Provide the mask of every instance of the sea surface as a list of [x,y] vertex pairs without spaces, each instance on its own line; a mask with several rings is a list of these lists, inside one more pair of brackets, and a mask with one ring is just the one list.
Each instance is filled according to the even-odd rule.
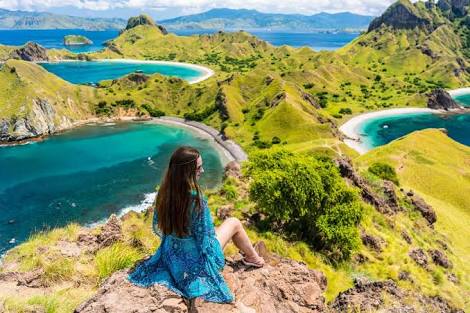
[[203,138],[191,131],[174,126],[158,125],[147,122],[122,122],[84,126],[48,138],[41,142],[22,145],[0,147],[0,254],[26,239],[30,234],[46,229],[63,226],[70,222],[75,222],[86,225],[104,221],[111,213],[122,214],[130,210],[142,210],[152,203],[155,195],[155,187],[159,183],[173,151],[181,145],[191,145],[201,151],[205,170],[200,182],[203,187],[213,188],[222,182],[223,166],[220,155],[208,139]]
[[[69,30],[0,30],[0,44],[19,46],[31,41],[35,42],[47,48],[55,48],[60,49],[65,48],[74,53],[82,53],[96,51],[100,50],[104,48],[103,43],[108,40],[116,37],[120,34],[118,30],[95,31],[91,31],[76,29],[71,29]],[[93,44],[81,46],[66,46],[62,43],[65,35],[82,35],[93,41]]]
[[[80,53],[96,51],[104,48],[103,43],[107,40],[112,39],[118,36],[119,30],[95,31],[89,31],[73,29],[71,30],[0,30],[0,44],[9,45],[22,45],[29,41],[33,41],[38,43],[47,48],[66,48],[71,51],[76,53]],[[252,34],[276,46],[287,45],[295,47],[307,46],[315,50],[335,50],[342,47],[357,37],[360,33],[349,33],[345,32],[331,33],[322,32],[314,33],[293,33],[283,32],[253,31]],[[70,34],[83,35],[93,41],[92,45],[85,46],[65,47],[63,44],[63,37]],[[218,30],[180,30],[173,32],[179,35],[207,34],[216,32]]]
[[[470,146],[470,113],[458,114],[436,114],[435,113],[424,113],[401,114],[393,116],[370,118],[360,125],[358,130],[364,147],[370,149],[386,144],[398,138],[408,134],[414,131],[430,128],[445,128],[452,139],[465,145]],[[466,107],[470,107],[470,93],[454,97],[457,102]]]
[[137,70],[141,71],[145,74],[153,74],[158,73],[167,76],[175,76],[190,81],[197,79],[205,74],[201,70],[191,67],[175,64],[164,64],[144,62],[108,61],[60,61],[62,62],[38,63],[50,72],[72,83],[78,84],[97,83],[102,80],[115,79],[124,76]]

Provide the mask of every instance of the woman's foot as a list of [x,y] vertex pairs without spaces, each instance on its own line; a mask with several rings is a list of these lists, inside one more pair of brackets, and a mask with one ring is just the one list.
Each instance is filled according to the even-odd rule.
[[254,256],[246,256],[242,258],[242,262],[246,265],[256,267],[263,267],[265,263],[264,259],[261,257],[257,255],[252,255]]

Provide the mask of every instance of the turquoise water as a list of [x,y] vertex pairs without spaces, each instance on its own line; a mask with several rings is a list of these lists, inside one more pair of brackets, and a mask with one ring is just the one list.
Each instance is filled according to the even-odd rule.
[[364,147],[370,149],[384,145],[411,132],[428,128],[444,128],[448,131],[448,136],[458,142],[470,146],[470,113],[449,115],[444,115],[429,113],[416,113],[414,114],[407,114],[369,119],[360,126],[359,131]]
[[[394,140],[410,133],[414,131],[429,128],[445,128],[450,138],[465,145],[470,146],[470,112],[462,114],[445,114],[419,113],[407,114],[384,117],[379,117],[367,120],[358,128],[361,135],[361,139],[365,148],[370,149],[386,144]],[[470,107],[470,94],[456,96],[454,99],[463,106]]]
[[140,63],[139,62],[111,61],[64,61],[62,62],[40,63],[45,69],[63,79],[75,84],[96,83],[102,80],[115,79],[124,76],[137,70],[149,75],[157,73],[167,76],[175,76],[190,81],[194,80],[205,74],[200,70],[185,66],[180,65],[151,63],[144,62]]
[[[205,171],[201,179],[201,186],[214,187],[220,183],[223,175],[223,167],[218,153],[207,139],[202,139],[185,129],[148,123],[119,123],[111,126],[86,126],[51,137],[42,142],[0,148],[0,253],[26,239],[30,233],[56,226],[62,226],[70,222],[89,224],[103,220],[113,213],[119,213],[132,208],[141,209],[151,202],[153,189],[159,182],[172,152],[180,145],[191,145],[201,150]],[[17,239],[13,245],[8,242],[13,238]]]

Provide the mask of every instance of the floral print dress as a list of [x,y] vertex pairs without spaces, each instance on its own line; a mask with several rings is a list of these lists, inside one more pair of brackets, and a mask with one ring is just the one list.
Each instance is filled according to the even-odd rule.
[[202,198],[202,211],[198,213],[194,208],[194,200],[190,212],[191,216],[190,235],[183,237],[178,237],[172,234],[164,235],[158,228],[158,221],[157,210],[154,210],[152,227],[154,232],[161,238],[161,244],[155,253],[148,259],[140,263],[128,276],[128,280],[137,286],[148,287],[154,284],[162,284],[174,292],[188,299],[199,297],[211,302],[224,303],[232,302],[234,298],[221,273],[225,264],[223,251],[215,235],[215,229],[206,198]]

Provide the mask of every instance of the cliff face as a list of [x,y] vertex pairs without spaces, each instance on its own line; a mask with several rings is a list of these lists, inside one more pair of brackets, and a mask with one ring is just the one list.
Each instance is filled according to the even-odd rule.
[[431,31],[437,28],[438,24],[435,24],[432,19],[427,16],[423,15],[409,0],[400,0],[388,8],[385,13],[378,17],[372,21],[369,27],[369,32],[374,30],[378,28],[383,24],[390,26],[397,29],[411,29],[418,27]]
[[20,48],[15,50],[11,53],[11,58],[23,60],[28,61],[48,61],[49,59],[47,54],[47,50],[45,48],[38,44],[33,42],[29,42]]
[[23,140],[29,138],[45,135],[48,135],[58,131],[72,127],[73,124],[71,120],[65,116],[58,118],[54,107],[45,99],[36,98],[32,100],[32,105],[30,113],[27,116],[19,118],[15,118],[8,120],[6,119],[0,120],[0,141],[7,141],[7,142]]
[[452,98],[449,93],[444,90],[440,88],[433,91],[433,92],[429,94],[428,103],[428,107],[432,109],[441,109],[446,110],[457,109],[461,109],[461,105],[460,107]]

